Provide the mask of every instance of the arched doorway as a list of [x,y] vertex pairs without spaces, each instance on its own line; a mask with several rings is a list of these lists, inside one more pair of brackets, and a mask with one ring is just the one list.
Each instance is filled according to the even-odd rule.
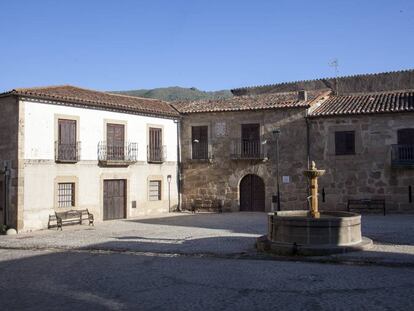
[[265,211],[265,186],[263,180],[258,176],[253,174],[249,174],[244,176],[240,183],[239,189],[240,193],[240,211]]

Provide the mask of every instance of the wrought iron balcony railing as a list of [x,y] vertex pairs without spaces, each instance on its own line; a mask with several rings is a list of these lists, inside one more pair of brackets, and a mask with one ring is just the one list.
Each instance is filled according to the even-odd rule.
[[263,160],[267,158],[267,147],[266,142],[259,140],[244,140],[238,139],[240,140],[232,140],[232,146],[231,159],[257,160]]
[[161,163],[165,162],[167,155],[166,150],[167,152],[167,148],[166,146],[154,147],[148,145],[147,148],[147,161],[150,163]]
[[80,156],[81,144],[82,143],[78,142],[71,144],[63,144],[58,141],[55,141],[55,160],[56,162],[69,163],[74,163],[80,161]]
[[191,146],[191,159],[196,160],[211,160],[212,158],[211,145],[207,142],[193,142]]
[[133,163],[137,161],[138,147],[137,143],[130,142],[122,144],[110,144],[108,145],[106,141],[102,141],[98,143],[98,161],[103,164],[110,165],[127,165]]
[[391,164],[394,166],[414,166],[414,145],[408,145],[394,144],[396,145],[391,145]]

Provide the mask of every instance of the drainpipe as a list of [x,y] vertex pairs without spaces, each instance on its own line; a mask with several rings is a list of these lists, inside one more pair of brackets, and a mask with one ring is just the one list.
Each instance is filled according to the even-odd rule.
[[[308,109],[306,109],[305,113],[306,131],[306,137],[307,159],[307,166],[309,170],[310,168],[310,124],[308,114]],[[308,181],[308,196],[309,196],[311,192],[309,180]]]
[[181,141],[180,137],[181,133],[181,121],[179,119],[174,121],[177,125],[177,174],[176,172],[178,199],[177,212],[181,212],[181,150],[180,152]]
[[306,131],[306,136],[307,144],[306,142],[307,154],[307,167],[310,168],[310,125],[308,115],[308,108],[305,112]]
[[8,186],[10,171],[8,166],[5,162],[4,171],[2,172],[4,179],[3,184],[4,182],[3,192],[4,196],[3,209],[3,221],[4,225],[8,226],[8,214],[7,216],[8,210]]

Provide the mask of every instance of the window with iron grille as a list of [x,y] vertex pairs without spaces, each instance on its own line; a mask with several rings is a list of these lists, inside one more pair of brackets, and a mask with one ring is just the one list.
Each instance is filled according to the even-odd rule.
[[58,207],[71,207],[75,206],[75,184],[73,183],[58,183]]
[[355,154],[355,132],[353,131],[339,131],[335,132],[335,154],[338,155],[350,155]]
[[149,200],[152,201],[156,201],[161,200],[161,181],[159,180],[150,180],[149,183]]

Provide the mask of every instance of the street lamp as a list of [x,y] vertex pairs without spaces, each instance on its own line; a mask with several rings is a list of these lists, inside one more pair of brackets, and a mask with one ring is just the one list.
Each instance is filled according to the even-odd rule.
[[170,191],[170,186],[172,177],[171,175],[167,175],[168,189],[168,198],[169,212],[171,212],[171,206]]
[[277,211],[279,211],[281,210],[280,201],[280,184],[279,179],[280,181],[279,170],[279,137],[281,132],[280,129],[274,129],[272,132],[273,136],[275,137],[276,143],[276,163],[277,167],[276,169],[277,187]]

